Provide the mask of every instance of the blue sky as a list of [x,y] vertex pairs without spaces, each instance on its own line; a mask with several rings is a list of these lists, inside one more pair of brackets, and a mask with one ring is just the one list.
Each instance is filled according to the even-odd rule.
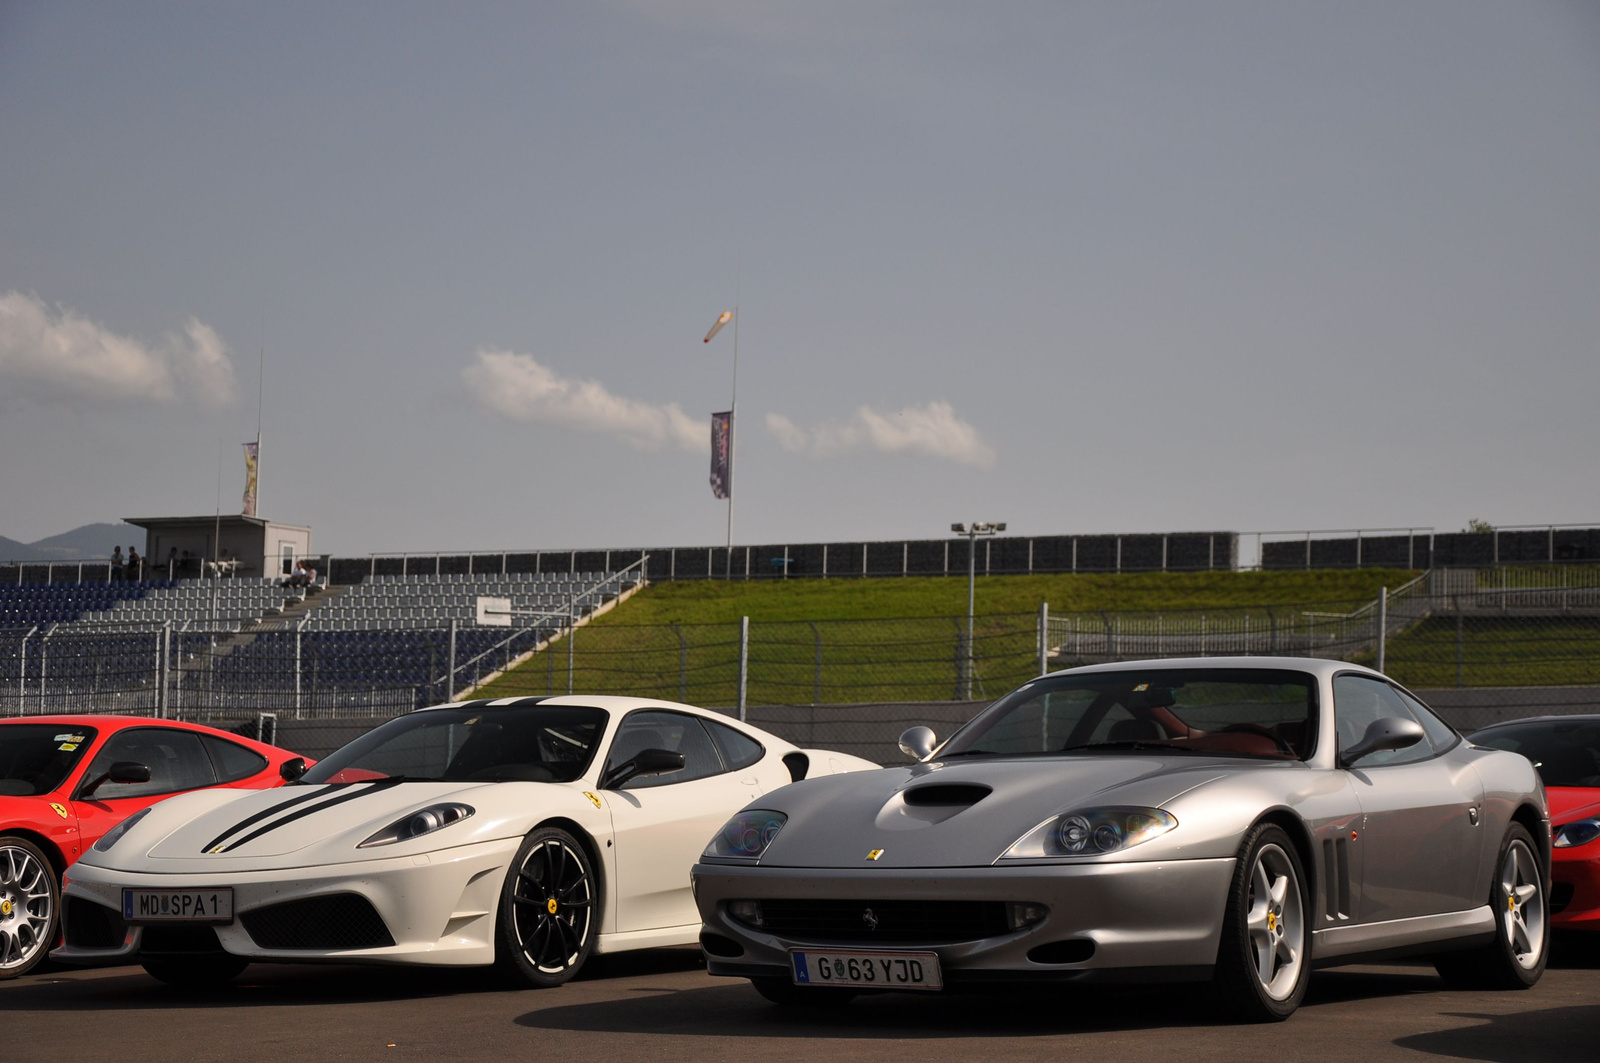
[[1114,4],[760,3],[69,5],[0,1],[0,533],[23,541],[118,516],[210,512],[238,510],[243,441],[255,435],[258,354],[266,348],[262,514],[314,526],[318,549],[341,552],[718,543],[726,513],[707,488],[707,414],[727,407],[732,333],[699,342],[719,311],[741,301],[736,541],[761,542],[937,536],[954,520],[1004,519],[1019,533],[1357,527],[1600,520],[1595,498],[1600,350],[1600,7],[1587,3]]

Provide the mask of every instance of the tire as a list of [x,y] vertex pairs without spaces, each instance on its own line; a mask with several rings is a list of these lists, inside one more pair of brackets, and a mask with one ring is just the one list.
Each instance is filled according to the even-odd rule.
[[167,959],[150,958],[141,960],[141,965],[150,976],[170,986],[188,990],[218,989],[230,984],[251,962],[245,957],[223,954]]
[[55,939],[60,923],[60,885],[55,869],[43,851],[31,841],[18,835],[0,836],[0,980],[15,978],[27,973],[44,961]]
[[1224,1009],[1243,1022],[1281,1022],[1293,1014],[1303,999],[1310,976],[1311,911],[1301,859],[1285,830],[1266,822],[1251,829],[1241,845],[1225,911],[1213,986]]
[[503,885],[496,927],[496,969],[507,978],[539,989],[562,985],[576,975],[592,952],[597,924],[599,885],[586,850],[571,834],[557,828],[540,828],[528,834],[513,860]]
[[1473,949],[1441,954],[1435,958],[1436,970],[1452,988],[1527,990],[1537,983],[1548,961],[1550,934],[1547,868],[1530,833],[1518,823],[1512,823],[1502,843],[1490,889],[1489,905],[1495,914],[1496,934],[1492,943]]
[[758,993],[769,1002],[787,1007],[828,1008],[845,1006],[851,1002],[856,994],[850,990],[820,987],[800,987],[785,978],[751,978],[751,983]]

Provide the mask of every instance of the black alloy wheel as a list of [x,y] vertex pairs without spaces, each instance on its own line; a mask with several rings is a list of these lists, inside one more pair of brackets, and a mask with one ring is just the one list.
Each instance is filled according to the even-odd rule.
[[596,878],[584,847],[566,831],[556,828],[540,828],[528,834],[512,863],[503,886],[496,935],[496,967],[539,989],[561,985],[576,975],[593,950],[599,894]]

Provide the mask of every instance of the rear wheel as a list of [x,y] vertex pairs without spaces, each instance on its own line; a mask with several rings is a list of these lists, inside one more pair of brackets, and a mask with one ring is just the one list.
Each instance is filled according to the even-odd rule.
[[0,836],[0,980],[14,978],[30,971],[44,959],[55,937],[60,912],[60,889],[54,869],[45,855],[34,843],[22,837]]
[[233,981],[250,964],[247,958],[224,954],[165,959],[150,958],[141,960],[141,965],[150,976],[166,984],[180,988],[194,990],[220,988]]
[[561,985],[576,975],[592,951],[598,895],[595,875],[583,846],[568,833],[557,828],[540,828],[527,836],[513,861],[503,886],[496,932],[496,968],[538,988]]
[[1545,866],[1527,829],[1513,822],[1503,842],[1489,901],[1495,914],[1497,931],[1494,941],[1477,949],[1443,954],[1434,958],[1437,971],[1450,985],[1465,988],[1498,989],[1526,989],[1537,983],[1547,963],[1549,933]]
[[1224,918],[1214,984],[1225,1006],[1242,1020],[1253,1022],[1282,1021],[1294,1013],[1303,998],[1309,978],[1309,928],[1307,920],[1303,868],[1293,843],[1281,828],[1269,823],[1256,826],[1246,837],[1239,854]]
[[785,1006],[828,1008],[846,1005],[854,998],[855,993],[844,989],[821,987],[801,987],[784,978],[758,977],[750,980],[758,993],[770,1002]]

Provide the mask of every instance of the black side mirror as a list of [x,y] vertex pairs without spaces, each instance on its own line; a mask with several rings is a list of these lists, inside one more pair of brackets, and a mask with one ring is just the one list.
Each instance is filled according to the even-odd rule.
[[667,774],[682,770],[686,763],[683,754],[660,749],[647,749],[639,752],[634,757],[613,769],[601,784],[602,789],[617,789],[634,777]]
[[1408,748],[1424,740],[1426,736],[1420,724],[1413,720],[1396,717],[1387,717],[1375,720],[1368,727],[1361,740],[1340,755],[1340,766],[1347,767],[1374,753]]
[[81,799],[89,798],[105,781],[120,784],[137,784],[148,783],[152,777],[152,772],[149,766],[135,762],[122,761],[112,763],[107,771],[92,779],[79,789],[78,796]]
[[309,768],[305,759],[301,757],[296,757],[281,763],[279,771],[280,777],[286,782],[295,782],[306,774]]

